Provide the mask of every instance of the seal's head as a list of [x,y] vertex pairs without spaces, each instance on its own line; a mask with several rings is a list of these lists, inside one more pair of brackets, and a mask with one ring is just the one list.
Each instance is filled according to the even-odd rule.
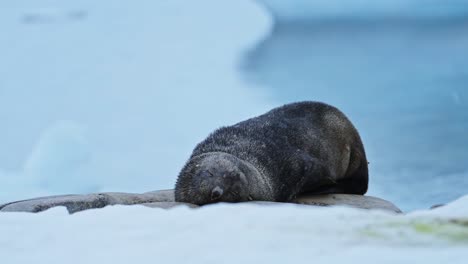
[[225,153],[214,152],[203,154],[198,156],[192,157],[182,170],[179,175],[176,185],[175,192],[175,197],[176,201],[196,204],[200,205],[218,202],[239,202],[252,200],[249,194],[249,181],[248,177],[249,171],[244,161],[241,160],[232,155]]

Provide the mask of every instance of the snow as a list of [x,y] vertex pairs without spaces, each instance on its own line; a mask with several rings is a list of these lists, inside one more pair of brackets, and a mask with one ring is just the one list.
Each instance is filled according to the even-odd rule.
[[270,32],[272,24],[271,17],[253,1],[230,1],[202,0],[193,3],[181,0],[171,1],[98,1],[20,0],[0,2],[0,58],[0,119],[4,129],[0,130],[0,203],[42,195],[104,191],[143,192],[152,190],[173,188],[177,175],[195,145],[214,129],[264,112],[276,105],[262,89],[251,89],[252,85],[245,83],[237,72],[239,56]]
[[468,195],[448,205],[431,211],[426,210],[406,215],[401,215],[380,211],[371,211],[340,207],[315,207],[296,205],[218,204],[195,209],[177,207],[169,210],[149,208],[142,206],[113,206],[69,215],[64,208],[54,208],[39,214],[17,213],[5,213],[0,216],[0,252],[3,263],[71,263],[133,263],[153,261],[159,263],[295,263],[306,261],[316,263],[341,263],[345,262],[374,263],[465,263],[468,253],[466,249],[468,244]]

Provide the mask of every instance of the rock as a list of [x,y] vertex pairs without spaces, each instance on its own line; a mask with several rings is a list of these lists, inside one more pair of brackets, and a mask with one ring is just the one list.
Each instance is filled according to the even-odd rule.
[[[175,202],[173,190],[158,190],[139,194],[112,192],[82,195],[67,195],[44,197],[19,201],[0,205],[0,212],[40,212],[56,206],[65,206],[70,214],[89,209],[102,208],[109,205],[129,205],[140,204],[149,207],[166,209],[183,205],[193,208],[199,207],[197,205],[184,203],[179,203]],[[321,206],[344,205],[366,209],[378,209],[401,213],[400,209],[391,203],[381,199],[369,196],[341,194],[330,194],[328,195],[305,195],[298,198],[293,202],[299,204]],[[263,204],[276,204],[273,202],[267,202],[257,201],[254,203]]]
[[11,203],[10,204],[2,205],[1,210],[3,212],[32,212],[34,213],[43,211],[53,207],[60,206],[65,206],[70,213],[74,213],[80,211],[93,208],[101,208],[108,205],[107,196],[100,194],[92,194],[88,195],[69,195],[39,198]]
[[68,195],[44,197],[25,200],[0,205],[0,212],[40,212],[56,206],[65,206],[69,213],[73,213],[89,209],[100,208],[110,205],[128,205],[148,203],[159,202],[174,202],[173,190],[160,190],[141,194],[123,193],[114,192],[93,194],[81,195]]
[[326,195],[304,195],[297,198],[294,202],[301,204],[314,205],[318,206],[322,206],[343,205],[357,208],[366,209],[377,209],[390,211],[398,213],[402,212],[400,209],[390,202],[382,199],[370,196],[355,195],[347,194],[328,194]]
[[159,203],[160,202],[165,202],[163,201],[171,202],[175,202],[175,199],[174,190],[158,190],[154,191],[143,193],[143,195],[149,195],[157,197]]

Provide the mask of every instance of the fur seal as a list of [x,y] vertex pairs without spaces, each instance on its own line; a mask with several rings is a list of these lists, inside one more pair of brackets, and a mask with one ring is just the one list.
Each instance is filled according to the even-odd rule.
[[361,139],[355,127],[341,111],[325,103],[307,101],[283,105],[264,114],[230,126],[219,128],[197,145],[178,177],[175,188],[175,201],[201,205],[216,202],[239,202],[251,200],[285,202],[295,199],[297,195],[304,193],[321,194],[332,193],[365,194],[368,187],[368,164]]

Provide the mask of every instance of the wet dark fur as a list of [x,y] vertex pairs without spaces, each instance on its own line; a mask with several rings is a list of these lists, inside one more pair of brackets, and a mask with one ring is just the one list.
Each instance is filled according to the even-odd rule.
[[368,187],[368,164],[362,142],[356,129],[343,113],[334,107],[320,102],[298,102],[276,108],[260,116],[252,118],[234,125],[218,129],[196,146],[189,160],[180,173],[175,188],[175,201],[202,204],[222,201],[235,202],[251,200],[278,201],[289,201],[302,193],[334,193],[365,194]]

